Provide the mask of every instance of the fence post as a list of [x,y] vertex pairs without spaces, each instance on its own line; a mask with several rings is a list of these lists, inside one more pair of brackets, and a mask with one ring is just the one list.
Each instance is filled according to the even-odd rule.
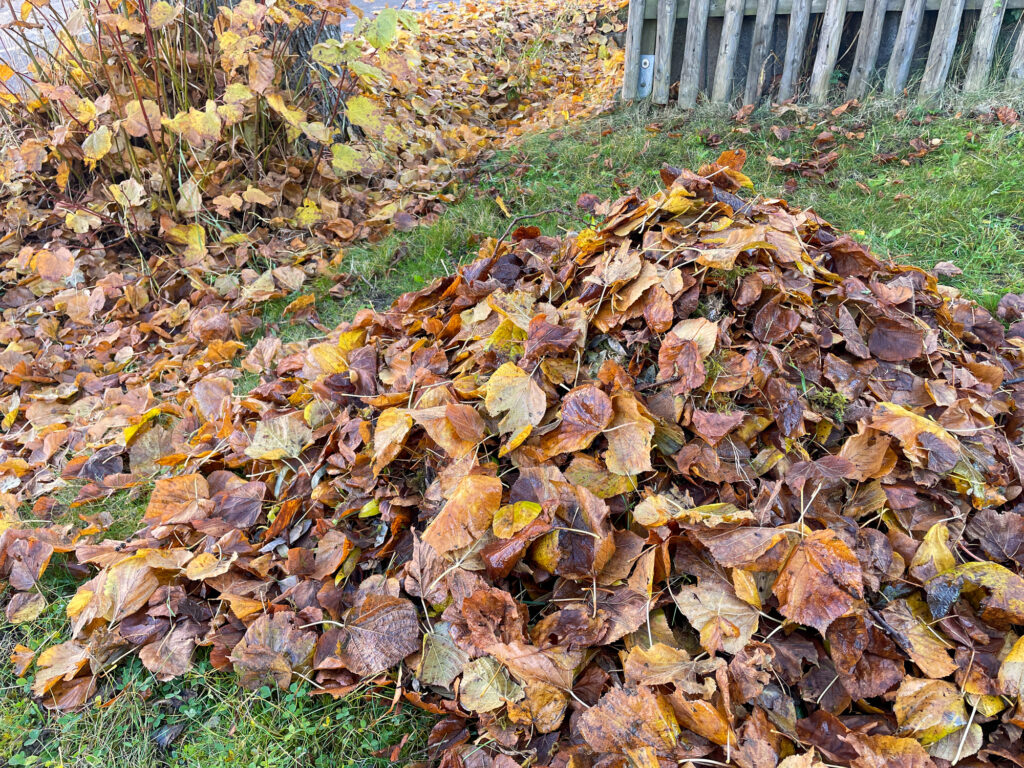
[[822,21],[820,39],[811,76],[810,87],[810,97],[813,103],[823,104],[827,99],[831,76],[838,58],[841,36],[847,8],[847,0],[828,0]]
[[682,0],[682,2],[689,2],[684,55],[680,76],[678,95],[678,104],[681,108],[688,109],[695,107],[699,82],[700,68],[704,53],[710,0]]
[[976,30],[974,44],[963,88],[969,92],[981,90],[987,84],[1006,4],[1005,0],[984,0]]
[[783,72],[779,88],[778,98],[780,102],[784,101],[793,97],[804,56],[804,47],[810,18],[811,0],[793,0],[790,16],[787,37],[787,45],[783,65]]
[[894,96],[903,90],[907,82],[925,10],[925,0],[905,0],[896,39],[890,58],[885,80],[884,90],[887,95]]
[[715,70],[711,99],[716,103],[725,103],[729,101],[731,93],[732,81],[742,25],[745,4],[744,0],[726,0],[718,57]]
[[932,101],[944,88],[954,53],[965,4],[965,0],[942,0],[938,13],[935,30],[931,41],[931,45],[920,89],[919,99],[924,102]]
[[625,47],[624,77],[621,94],[623,101],[631,101],[636,99],[639,79],[641,40],[643,28],[645,7],[645,0],[629,0]]
[[881,41],[884,19],[888,4],[887,0],[866,0],[862,15],[857,48],[847,87],[846,98],[851,99],[858,99],[863,97],[867,91],[871,75],[874,70]]
[[1017,87],[1024,86],[1024,26],[1022,26],[1018,33],[1017,39],[1007,74],[1007,84],[1013,87]]
[[756,16],[751,47],[746,84],[743,100],[744,104],[756,104],[760,97],[763,84],[763,77],[774,26],[777,7],[777,0],[758,0]]
[[654,70],[653,77],[652,102],[659,105],[664,105],[668,103],[671,74],[672,45],[676,20],[677,0],[658,0],[657,26]]

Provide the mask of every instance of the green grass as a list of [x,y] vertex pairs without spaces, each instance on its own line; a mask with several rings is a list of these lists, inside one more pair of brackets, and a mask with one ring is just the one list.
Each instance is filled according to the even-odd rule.
[[[744,148],[748,154],[745,172],[762,198],[780,197],[797,207],[813,207],[817,214],[870,246],[879,255],[927,267],[952,260],[965,274],[947,281],[991,308],[1003,293],[1024,291],[1024,128],[982,123],[968,111],[933,114],[911,105],[899,111],[892,103],[872,102],[834,118],[794,112],[776,116],[761,109],[740,125],[719,112],[704,109],[692,115],[633,108],[554,132],[529,138],[513,149],[500,151],[479,171],[461,200],[453,205],[433,225],[391,235],[372,245],[360,244],[345,249],[343,270],[355,276],[344,299],[328,298],[325,286],[318,286],[318,313],[328,327],[365,306],[385,307],[401,292],[418,289],[475,257],[483,238],[501,235],[512,222],[497,202],[498,196],[513,217],[559,210],[525,220],[553,236],[579,230],[594,221],[575,204],[579,194],[590,193],[611,200],[633,187],[648,195],[661,186],[658,170],[663,163],[694,169],[715,159],[724,149]],[[813,155],[812,141],[823,131],[833,131],[839,165],[820,179],[804,179],[772,168],[768,156],[801,161]],[[291,298],[268,304],[261,330],[291,340],[318,334],[309,326],[289,326],[279,315]],[[882,152],[907,157],[911,140],[940,141],[922,159],[884,165],[873,159]],[[791,137],[779,141],[771,126],[790,127]],[[785,182],[796,179],[796,189],[786,189]]]
[[[194,669],[183,678],[160,684],[134,657],[108,672],[99,685],[97,705],[78,712],[53,714],[31,699],[32,676],[17,679],[7,659],[18,643],[37,652],[70,638],[64,609],[79,583],[63,565],[65,555],[56,555],[37,587],[48,603],[39,616],[29,624],[11,625],[0,615],[0,765],[117,768],[141,768],[158,765],[216,768],[369,767],[390,765],[390,751],[398,747],[403,762],[423,757],[431,718],[407,703],[392,708],[392,691],[364,690],[335,702],[329,695],[313,695],[313,686],[299,679],[285,692],[264,687],[254,693],[238,687],[232,674],[213,670],[206,650],[199,649]],[[153,485],[148,483],[130,491],[120,491],[100,502],[77,508],[69,506],[79,490],[73,484],[57,494],[58,507],[53,510],[53,522],[85,525],[80,516],[101,517],[110,523],[103,537],[123,540],[137,530]]]
[[[1024,133],[1019,126],[985,125],[970,117],[914,111],[897,116],[891,106],[879,103],[814,122],[805,115],[756,113],[742,126],[709,111],[690,115],[633,109],[532,139],[495,155],[435,224],[346,249],[342,270],[354,276],[341,299],[328,294],[332,281],[318,278],[302,291],[316,293],[319,321],[328,328],[365,306],[386,307],[400,292],[417,289],[474,257],[484,237],[501,235],[512,223],[496,200],[499,195],[512,216],[557,210],[525,221],[554,236],[595,223],[575,203],[581,192],[613,199],[632,187],[650,194],[661,185],[657,170],[663,162],[695,169],[728,148],[744,148],[749,155],[745,171],[762,197],[783,197],[797,207],[813,206],[819,215],[867,243],[879,254],[925,266],[952,260],[965,274],[947,280],[991,308],[1003,293],[1024,291]],[[137,661],[112,671],[104,689],[123,692],[109,706],[58,716],[40,709],[27,695],[30,680],[15,680],[8,665],[0,665],[0,760],[16,765],[91,766],[201,765],[212,766],[385,765],[390,749],[411,735],[400,754],[402,763],[422,757],[430,718],[407,706],[392,712],[387,692],[365,692],[338,702],[311,695],[305,682],[288,691],[242,692],[229,674],[214,671],[201,659],[194,672],[178,682],[157,683]],[[50,605],[33,625],[12,627],[0,621],[0,650],[5,658],[16,641],[37,648],[65,639],[64,605],[75,583],[63,568],[52,567],[41,587]],[[811,141],[824,129],[835,132],[839,166],[820,180],[799,179],[795,190],[784,187],[789,176],[769,166],[767,156],[804,160],[812,154]],[[282,314],[295,295],[265,304],[251,342],[274,334],[286,343],[319,336],[321,330]],[[107,535],[121,538],[133,530],[145,505],[147,493],[121,493],[83,512],[108,511],[114,524]],[[911,164],[880,165],[872,159],[881,152],[909,153],[911,139],[942,140],[924,158]],[[257,375],[243,374],[235,384],[239,394],[259,384]],[[794,128],[785,142],[773,135],[772,125]],[[165,749],[156,740],[172,730],[181,732]]]
[[429,723],[409,705],[393,710],[388,692],[365,691],[336,702],[329,696],[313,696],[307,683],[293,683],[286,692],[266,688],[251,692],[238,688],[230,675],[215,671],[205,659],[184,679],[158,684],[136,658],[112,671],[105,685],[118,694],[111,704],[60,714],[47,713],[29,698],[28,681],[3,679],[5,694],[0,712],[0,757],[9,765],[55,766],[138,767],[161,765],[216,767],[292,767],[339,768],[389,765],[391,751],[397,747],[403,761],[422,757]]

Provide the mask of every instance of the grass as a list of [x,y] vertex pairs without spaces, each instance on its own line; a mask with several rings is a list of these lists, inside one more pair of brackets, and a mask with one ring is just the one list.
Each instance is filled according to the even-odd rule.
[[[1024,132],[1019,125],[982,124],[968,113],[934,115],[911,108],[903,115],[882,102],[816,122],[799,113],[756,113],[743,125],[709,111],[687,116],[633,109],[529,140],[497,154],[479,171],[472,192],[450,207],[435,224],[346,249],[343,270],[355,276],[341,299],[328,294],[332,282],[321,278],[303,291],[315,293],[320,324],[331,327],[364,306],[384,307],[400,292],[417,289],[474,257],[483,237],[500,235],[512,224],[502,205],[514,216],[559,209],[528,220],[549,235],[576,231],[594,222],[575,203],[582,192],[610,199],[633,187],[650,194],[661,184],[657,171],[662,162],[695,169],[728,148],[744,148],[749,155],[745,171],[763,197],[785,197],[792,205],[807,207],[870,245],[878,254],[925,266],[949,260],[964,270],[961,276],[947,280],[992,309],[1004,292],[1024,292]],[[8,665],[0,665],[0,760],[15,765],[90,766],[204,765],[213,766],[384,765],[407,734],[399,757],[404,763],[424,755],[428,717],[408,707],[392,710],[387,692],[368,691],[339,701],[311,696],[304,682],[287,691],[245,692],[202,659],[186,679],[158,684],[136,661],[112,672],[108,690],[122,692],[107,706],[59,716],[42,711],[27,695],[30,680],[15,680]],[[15,627],[0,622],[0,649],[5,657],[17,641],[38,648],[66,638],[63,608],[75,585],[63,568],[51,568],[42,587],[50,605],[32,625]],[[789,176],[768,164],[768,156],[804,160],[813,153],[812,140],[825,129],[834,132],[839,165],[820,180],[798,179],[795,189],[785,187]],[[272,333],[286,343],[320,335],[322,331],[281,314],[293,297],[266,303],[252,342]],[[123,537],[135,527],[147,496],[121,493],[86,512],[108,511],[116,526],[107,533]],[[873,158],[883,152],[907,156],[912,139],[921,139],[932,149],[918,161],[880,165]],[[247,373],[238,380],[235,391],[245,392],[260,381]],[[771,126],[794,128],[789,139],[778,139]],[[822,408],[841,407],[822,393]]]
[[388,765],[393,750],[406,761],[422,757],[427,729],[422,717],[407,706],[395,711],[386,693],[369,691],[334,702],[329,696],[310,696],[310,685],[294,682],[286,692],[265,688],[252,692],[239,689],[230,676],[216,671],[203,659],[185,679],[158,684],[136,658],[113,671],[108,684],[119,693],[108,705],[57,715],[46,713],[28,698],[27,681],[3,682],[7,694],[0,712],[0,754],[11,766],[148,766],[161,765],[217,767],[239,766],[341,768]]
[[[474,189],[430,226],[391,235],[374,245],[358,244],[345,250],[343,269],[354,276],[349,295],[339,300],[319,291],[317,306],[322,322],[328,326],[366,306],[385,307],[401,292],[418,289],[474,257],[484,237],[501,235],[511,223],[502,206],[515,216],[558,210],[526,221],[553,235],[578,230],[594,222],[575,204],[579,194],[590,193],[609,200],[635,187],[647,195],[661,186],[658,170],[662,163],[696,169],[726,149],[744,148],[748,154],[745,171],[762,197],[782,197],[797,207],[811,207],[822,217],[870,246],[879,255],[926,267],[950,260],[965,274],[946,280],[991,309],[1005,292],[1024,292],[1024,134],[1022,125],[983,124],[967,110],[932,114],[917,107],[870,103],[834,118],[813,120],[795,110],[781,116],[757,111],[742,125],[711,109],[688,115],[639,109],[625,110],[566,129],[529,138],[515,148],[499,152],[476,175]],[[839,165],[820,179],[804,179],[770,166],[768,156],[799,161],[813,156],[813,140],[823,131],[833,132]],[[287,341],[319,334],[314,328],[283,323],[279,312],[294,296],[268,303],[259,335],[272,332]],[[931,149],[923,158],[883,164],[874,160],[879,154],[894,153],[902,160],[912,153],[911,140],[921,140]],[[792,128],[788,139],[776,138],[772,126]]]
[[[423,756],[430,719],[411,705],[392,707],[392,691],[365,690],[337,701],[326,695],[313,695],[313,687],[304,681],[294,682],[286,692],[265,687],[253,692],[239,688],[232,675],[214,670],[203,648],[192,671],[184,678],[160,684],[135,657],[111,670],[100,686],[97,706],[70,713],[50,713],[31,699],[31,677],[17,678],[6,660],[18,643],[38,651],[69,638],[64,609],[79,583],[58,561],[57,554],[38,586],[48,605],[30,624],[12,625],[0,617],[0,765],[117,768],[143,768],[156,765],[264,768],[367,768],[390,765],[392,749],[407,762]],[[78,509],[69,507],[78,489],[72,486],[58,494],[54,522],[82,524],[78,514],[108,519],[105,537],[122,540],[136,531],[153,486],[147,484],[131,491],[120,491],[105,500]]]

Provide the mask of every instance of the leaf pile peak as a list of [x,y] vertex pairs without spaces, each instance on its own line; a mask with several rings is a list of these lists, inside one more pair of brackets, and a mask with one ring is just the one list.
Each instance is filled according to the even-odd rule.
[[[322,693],[341,693],[368,679],[439,716],[432,738],[442,765],[667,766],[680,764],[905,766],[1002,765],[1019,758],[1024,618],[1024,527],[1021,502],[1024,336],[918,268],[885,263],[811,211],[743,194],[742,155],[731,152],[697,172],[663,167],[664,191],[645,200],[633,193],[599,207],[604,223],[557,239],[530,229],[483,244],[480,259],[379,311],[366,310],[308,347],[261,341],[244,363],[262,378],[252,393],[236,398],[216,369],[195,368],[188,391],[129,390],[115,418],[121,437],[63,468],[102,487],[161,468],[141,529],[127,542],[98,541],[67,526],[33,528],[19,520],[11,495],[0,535],[0,571],[14,592],[7,615],[33,610],[35,584],[55,553],[71,553],[86,580],[67,608],[73,636],[37,657],[35,692],[48,706],[70,709],[109,691],[109,667],[132,652],[161,680],[186,672],[197,647],[249,688],[309,678]],[[88,378],[40,387],[11,346],[6,354],[33,417],[44,421],[77,386],[98,391]],[[57,252],[41,260],[46,274],[65,274],[77,264]],[[197,335],[229,321],[195,317]]]

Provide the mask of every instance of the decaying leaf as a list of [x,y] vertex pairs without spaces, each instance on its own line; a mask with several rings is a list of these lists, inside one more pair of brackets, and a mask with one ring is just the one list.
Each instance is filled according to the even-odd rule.
[[260,615],[248,628],[243,638],[235,647],[230,658],[239,678],[240,684],[249,689],[255,689],[263,685],[276,686],[283,689],[287,688],[295,673],[307,674],[312,658],[316,637],[314,632],[302,629],[295,614],[287,610],[271,615]]
[[709,654],[713,654],[719,651],[734,654],[739,652],[751,639],[758,625],[759,615],[755,608],[723,590],[697,586],[681,588],[674,596],[675,602],[694,628],[699,632],[701,644]]
[[780,610],[786,617],[824,632],[832,621],[848,612],[862,596],[863,577],[860,563],[850,549],[835,533],[826,529],[808,534],[793,550],[778,576],[773,587],[774,594],[779,598]]
[[469,475],[462,479],[437,516],[424,531],[423,540],[440,554],[471,545],[491,526],[495,514],[501,506],[502,484],[497,478],[483,475]]
[[[221,7],[209,50],[188,53],[208,85],[168,102],[145,54],[137,57],[141,90],[100,92],[77,73],[40,92],[30,114],[12,106],[13,144],[0,153],[1,200],[8,223],[0,408],[0,568],[7,618],[23,629],[48,606],[47,575],[60,564],[83,582],[65,607],[71,640],[38,651],[15,648],[14,663],[44,705],[67,710],[111,694],[119,661],[133,653],[158,681],[187,674],[198,645],[247,687],[308,685],[335,694],[361,684],[383,687],[443,717],[432,738],[442,765],[539,764],[594,767],[696,765],[881,768],[1004,760],[1019,729],[1024,615],[1021,511],[1024,347],[1018,323],[1024,303],[1008,296],[994,316],[920,268],[887,263],[813,213],[768,196],[750,197],[741,151],[728,150],[697,173],[664,166],[656,195],[579,201],[594,218],[582,232],[551,237],[496,199],[513,227],[481,241],[479,260],[330,329],[321,294],[329,275],[337,298],[351,290],[348,244],[431,221],[496,135],[586,112],[571,82],[619,67],[621,22],[593,0],[541,0],[511,16],[489,0],[463,7],[473,64],[407,32],[412,18],[393,10],[363,24],[353,40],[318,43],[313,58],[344,95],[339,124],[298,93],[267,32],[300,29],[309,13],[288,0]],[[159,2],[105,14],[101,24],[137,53],[148,50],[147,29],[162,39],[201,19],[192,8]],[[138,531],[121,542],[104,538],[114,519],[93,504],[118,493],[147,506]],[[833,161],[825,156],[783,169],[813,175]],[[543,24],[565,15],[574,31],[553,38]],[[533,103],[541,90],[558,97],[558,116]],[[258,156],[251,149],[264,129],[277,139]],[[521,55],[532,40],[544,41],[544,57]],[[139,261],[136,244],[167,244]]]

